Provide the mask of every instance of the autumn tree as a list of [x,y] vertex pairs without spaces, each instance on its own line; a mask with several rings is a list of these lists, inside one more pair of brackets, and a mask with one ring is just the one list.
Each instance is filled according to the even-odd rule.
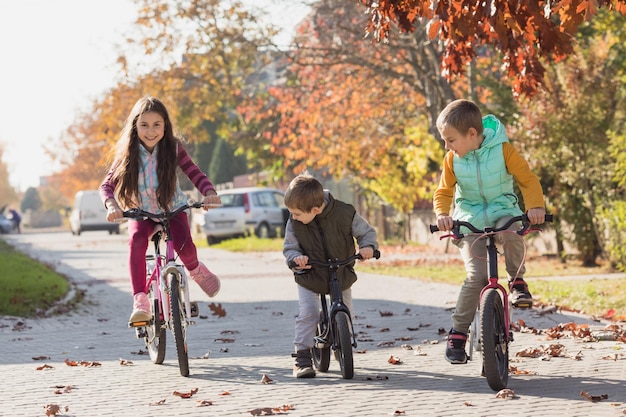
[[574,53],[564,62],[548,67],[545,79],[545,89],[537,93],[532,100],[526,100],[520,103],[520,118],[516,136],[521,140],[525,150],[533,156],[532,161],[544,182],[544,189],[551,211],[562,221],[571,227],[571,232],[563,230],[563,235],[575,244],[585,265],[595,265],[597,256],[605,254],[604,223],[608,216],[601,214],[615,202],[624,200],[624,184],[617,182],[615,155],[624,154],[624,141],[618,141],[626,120],[625,107],[626,32],[625,27],[626,19],[621,16],[603,14],[581,33]]
[[42,203],[41,198],[38,191],[36,187],[28,187],[21,202],[20,207],[20,212],[26,212],[27,210],[31,210],[35,211],[40,209],[42,207]]
[[277,32],[271,25],[263,23],[239,1],[225,2],[214,0],[185,1],[181,0],[136,0],[139,6],[136,24],[140,32],[136,40],[130,39],[126,53],[120,57],[119,62],[124,63],[124,69],[132,76],[134,67],[130,65],[132,52],[139,52],[140,56],[155,60],[156,67],[168,72],[167,85],[162,88],[163,94],[172,99],[166,101],[177,103],[175,118],[180,129],[193,141],[209,141],[204,125],[207,121],[215,123],[217,134],[227,140],[238,127],[238,118],[234,111],[246,92],[247,81],[258,68],[266,65],[270,57],[260,52],[273,47],[272,38]]
[[[391,29],[393,34],[384,44],[373,44],[368,40],[363,38],[362,28],[367,24],[367,15],[363,13],[366,9],[357,3],[347,3],[342,0],[321,0],[314,4],[309,15],[298,27],[294,42],[296,48],[291,58],[296,66],[316,66],[318,71],[323,72],[333,71],[338,75],[342,71],[333,67],[344,66],[375,76],[379,79],[394,80],[403,84],[409,90],[416,94],[407,98],[397,97],[398,100],[412,101],[416,95],[422,97],[419,101],[418,111],[427,116],[431,123],[431,133],[437,135],[434,123],[440,111],[451,101],[468,92],[466,84],[457,83],[456,91],[441,74],[440,67],[443,50],[441,43],[429,41],[425,25],[410,33],[404,33]],[[340,87],[341,78],[337,77],[337,87]]]
[[297,47],[290,57],[291,61],[283,83],[269,88],[267,97],[259,97],[256,103],[244,110],[249,132],[257,132],[250,140],[249,148],[268,148],[284,162],[281,168],[293,174],[308,168],[318,169],[339,178],[349,176],[365,191],[373,191],[386,202],[403,212],[410,212],[420,199],[428,198],[438,174],[438,164],[443,155],[433,133],[431,120],[454,95],[452,87],[438,75],[437,50],[423,43],[418,35],[407,35],[373,49],[355,28],[354,9],[361,6],[328,0],[316,3],[310,14],[298,27],[294,43]]
[[9,176],[7,164],[5,163],[3,158],[4,154],[4,150],[2,144],[0,144],[0,210],[8,204],[17,202],[17,195],[15,189],[11,185],[9,181]]
[[120,84],[105,93],[102,99],[94,100],[90,108],[84,110],[77,115],[72,125],[67,128],[58,138],[45,147],[46,153],[59,168],[55,173],[50,176],[48,182],[50,187],[56,190],[68,201],[72,201],[75,193],[80,190],[97,188],[103,180],[110,161],[109,154],[123,127],[124,119],[143,92],[133,85]]
[[358,0],[368,7],[369,21],[363,31],[376,41],[390,41],[393,37],[393,24],[403,32],[410,33],[418,31],[426,24],[429,40],[442,42],[443,50],[441,57],[441,73],[449,79],[454,75],[465,74],[466,68],[476,55],[476,50],[483,45],[494,45],[503,55],[503,71],[513,81],[512,86],[516,95],[533,95],[543,83],[546,63],[560,61],[574,52],[575,36],[579,27],[597,15],[599,9],[604,8],[626,14],[626,0],[550,0],[524,1],[492,0],[488,1],[456,0],[429,1],[423,0]]

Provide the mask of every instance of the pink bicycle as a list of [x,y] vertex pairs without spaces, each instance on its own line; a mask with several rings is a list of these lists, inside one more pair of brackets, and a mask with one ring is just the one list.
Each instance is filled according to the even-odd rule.
[[[189,368],[187,344],[187,328],[194,323],[190,318],[198,316],[198,306],[196,302],[190,302],[188,278],[183,265],[178,263],[170,233],[170,220],[181,212],[190,208],[201,208],[203,204],[199,202],[183,206],[172,212],[167,212],[156,214],[139,209],[132,209],[124,212],[123,217],[138,219],[151,219],[156,222],[155,231],[151,238],[154,246],[154,252],[146,255],[147,275],[145,292],[150,297],[152,318],[150,321],[129,323],[129,327],[135,328],[137,337],[144,340],[151,359],[156,364],[162,364],[165,358],[166,346],[166,330],[169,329],[173,334],[178,360],[181,375],[187,377],[189,373]],[[161,242],[165,240],[165,254],[161,253]]]
[[[478,229],[468,222],[455,220],[450,234],[442,236],[441,239],[448,238],[461,239],[467,236],[478,236],[478,240],[485,239],[487,247],[488,277],[488,284],[481,290],[479,307],[476,318],[472,324],[469,335],[470,359],[472,350],[482,351],[483,365],[483,374],[486,378],[490,387],[495,391],[499,391],[507,387],[508,382],[509,364],[509,345],[513,340],[507,288],[498,283],[498,271],[497,250],[495,236],[499,233],[512,233],[507,229],[517,222],[522,222],[522,228],[514,233],[523,236],[540,229],[532,228],[526,215],[513,217],[500,228],[487,227],[483,230]],[[471,234],[463,234],[460,230],[462,226],[470,230]],[[431,234],[439,230],[436,225],[430,225]],[[545,222],[552,222],[553,215],[545,215]]]

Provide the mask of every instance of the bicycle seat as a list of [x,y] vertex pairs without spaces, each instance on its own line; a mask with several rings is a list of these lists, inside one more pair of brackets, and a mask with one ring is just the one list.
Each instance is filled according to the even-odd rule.
[[162,224],[155,224],[154,228],[149,237],[149,240],[153,240],[154,236],[164,231]]

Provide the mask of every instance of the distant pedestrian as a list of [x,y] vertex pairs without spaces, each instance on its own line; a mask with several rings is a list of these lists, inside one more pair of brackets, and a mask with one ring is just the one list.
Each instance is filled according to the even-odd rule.
[[21,233],[21,217],[18,212],[14,209],[10,209],[9,211],[11,214],[11,218],[14,223],[14,227],[17,232],[17,233]]

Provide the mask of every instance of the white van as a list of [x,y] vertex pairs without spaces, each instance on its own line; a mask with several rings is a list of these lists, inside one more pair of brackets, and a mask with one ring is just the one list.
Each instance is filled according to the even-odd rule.
[[119,234],[119,223],[108,222],[106,219],[107,211],[99,196],[99,191],[95,190],[83,190],[76,193],[73,208],[70,217],[70,228],[73,235],[79,235],[84,231],[106,230],[111,234]]

